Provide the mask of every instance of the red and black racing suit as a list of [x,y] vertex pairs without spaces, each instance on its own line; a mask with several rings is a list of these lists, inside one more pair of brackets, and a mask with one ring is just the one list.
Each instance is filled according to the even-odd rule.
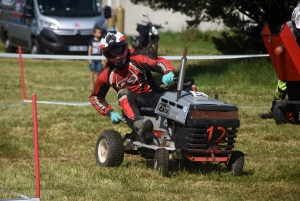
[[118,101],[120,106],[127,117],[133,120],[139,120],[141,117],[138,107],[143,106],[156,106],[157,103],[162,94],[154,92],[151,84],[152,82],[151,77],[152,79],[151,71],[165,74],[171,71],[173,72],[174,68],[169,61],[159,56],[155,57],[143,51],[139,50],[129,49],[127,55],[126,63],[121,67],[117,67],[112,63],[108,61],[106,65],[107,68],[99,75],[95,83],[93,92],[90,97],[90,100],[92,104],[99,113],[103,115],[109,115],[113,110],[112,106],[105,100],[106,95],[110,87],[113,87],[118,94]]

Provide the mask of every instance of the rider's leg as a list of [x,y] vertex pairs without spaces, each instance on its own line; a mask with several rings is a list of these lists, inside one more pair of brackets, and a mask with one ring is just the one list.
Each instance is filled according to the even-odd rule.
[[287,94],[287,89],[286,82],[279,80],[278,79],[278,84],[277,88],[275,92],[275,96],[276,100],[284,100]]
[[141,106],[145,105],[145,102],[141,96],[137,94],[135,94],[131,91],[127,89],[122,89],[118,92],[118,96],[119,104],[121,107],[126,116],[132,120],[133,120],[133,125],[137,132],[141,141],[141,142],[145,143],[146,141],[144,137],[145,132],[151,132],[153,128],[153,125],[151,120],[142,117],[139,110],[137,105]]
[[157,104],[160,98],[163,94],[164,93],[156,93],[152,91],[152,92],[145,94],[141,94],[140,96],[142,97],[146,104],[146,106],[155,107]]
[[127,89],[121,89],[118,93],[118,101],[121,108],[127,117],[133,120],[137,120],[142,118],[142,117],[138,108],[137,104],[140,104],[138,100],[137,94],[135,94],[131,91]]

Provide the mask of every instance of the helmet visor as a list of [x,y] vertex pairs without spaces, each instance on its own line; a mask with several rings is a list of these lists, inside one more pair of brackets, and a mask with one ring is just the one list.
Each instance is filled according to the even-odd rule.
[[125,49],[126,45],[127,44],[117,45],[118,44],[114,45],[107,51],[103,52],[104,56],[108,57],[106,58],[110,58],[112,59],[116,58],[120,56],[123,56],[125,52],[126,48]]

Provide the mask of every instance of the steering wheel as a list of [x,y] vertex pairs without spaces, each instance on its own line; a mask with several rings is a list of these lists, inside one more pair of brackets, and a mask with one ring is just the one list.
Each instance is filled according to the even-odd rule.
[[[177,91],[177,89],[178,77],[176,77],[175,79],[174,77],[173,83],[167,86],[165,86],[162,81],[157,82],[156,87],[164,89],[164,91]],[[184,78],[183,85],[183,90],[187,91],[191,90],[192,85],[196,82],[195,81],[193,78],[186,77],[188,78]],[[164,88],[160,85],[164,85],[165,87]]]

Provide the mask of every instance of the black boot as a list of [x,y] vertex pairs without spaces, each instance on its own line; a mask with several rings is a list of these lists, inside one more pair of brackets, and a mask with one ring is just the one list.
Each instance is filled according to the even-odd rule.
[[145,133],[147,132],[151,132],[153,129],[153,124],[151,120],[150,119],[142,118],[144,119],[140,119],[133,122],[133,125],[136,130],[141,142],[145,144],[147,144],[148,140],[145,139]]
[[258,114],[260,118],[265,119],[269,119],[274,118],[273,114],[273,110],[275,106],[276,102],[276,100],[275,95],[272,101],[271,111],[268,113],[260,113]]

